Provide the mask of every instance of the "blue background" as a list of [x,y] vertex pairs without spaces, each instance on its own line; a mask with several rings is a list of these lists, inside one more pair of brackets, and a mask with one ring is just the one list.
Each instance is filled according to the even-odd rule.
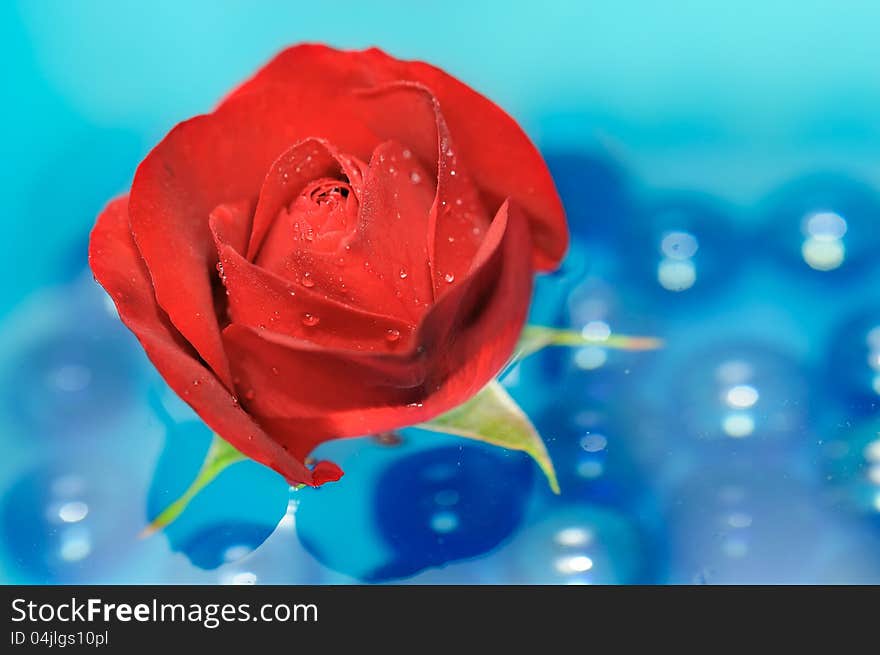
[[[877,418],[880,360],[879,270],[880,98],[878,79],[880,7],[868,1],[449,3],[437,10],[428,3],[160,2],[33,2],[0,5],[2,171],[4,283],[0,289],[0,580],[7,582],[527,582],[600,583],[880,582],[880,423]],[[285,45],[317,40],[342,47],[380,46],[397,56],[434,62],[489,96],[519,120],[547,157],[569,212],[575,242],[563,269],[538,283],[533,321],[580,329],[661,336],[668,345],[658,353],[618,352],[597,347],[543,352],[510,373],[504,382],[541,428],[560,474],[563,496],[553,497],[529,460],[519,454],[410,431],[396,447],[364,439],[330,444],[321,454],[339,461],[348,474],[340,484],[292,493],[276,475],[249,462],[231,468],[162,536],[136,538],[145,521],[185,487],[207,447],[209,433],[164,386],[92,281],[84,263],[88,231],[105,201],[126,189],[138,161],[176,122],[205,110]],[[802,252],[816,213],[827,218],[816,251]]]

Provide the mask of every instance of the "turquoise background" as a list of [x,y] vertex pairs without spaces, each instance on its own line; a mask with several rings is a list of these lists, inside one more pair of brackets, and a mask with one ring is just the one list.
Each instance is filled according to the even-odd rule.
[[[33,0],[0,4],[0,112],[4,155],[0,160],[3,281],[0,293],[0,582],[520,582],[603,583],[880,582],[880,447],[868,336],[879,323],[880,161],[880,5],[871,1],[463,2],[56,2]],[[84,269],[88,232],[106,200],[126,190],[138,162],[176,122],[204,111],[282,48],[306,40],[353,48],[377,45],[398,57],[431,61],[480,90],[517,118],[547,156],[571,216],[575,242],[562,271],[539,282],[533,320],[576,329],[600,319],[618,332],[661,336],[668,346],[658,354],[565,351],[543,353],[504,380],[546,437],[563,485],[563,496],[553,498],[529,461],[517,454],[412,432],[395,448],[357,439],[326,447],[348,473],[341,484],[293,493],[272,473],[249,462],[228,470],[165,535],[138,540],[144,522],[184,488],[208,445],[208,430],[164,387]],[[759,395],[753,432],[744,439],[715,434],[725,415],[713,384],[725,361],[749,362]],[[817,274],[800,259],[799,218],[818,210],[839,212],[848,222],[847,258],[841,269]],[[656,284],[656,247],[670,228],[699,237],[699,276],[693,289],[671,295]]]

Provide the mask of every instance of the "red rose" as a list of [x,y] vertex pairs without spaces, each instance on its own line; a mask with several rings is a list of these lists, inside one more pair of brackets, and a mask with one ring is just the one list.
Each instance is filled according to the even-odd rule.
[[493,103],[442,71],[424,63],[395,60],[377,49],[349,53],[311,44],[288,49],[230,95],[215,111],[178,124],[139,165],[129,195],[112,201],[98,219],[90,240],[90,266],[164,379],[221,436],[246,455],[280,472],[292,483],[319,485],[343,475],[333,462],[304,463],[311,450],[326,440],[385,431],[425,421],[466,401],[495,376],[511,354],[526,316],[534,271],[554,268],[566,250],[567,234],[562,207],[541,157],[515,122]]

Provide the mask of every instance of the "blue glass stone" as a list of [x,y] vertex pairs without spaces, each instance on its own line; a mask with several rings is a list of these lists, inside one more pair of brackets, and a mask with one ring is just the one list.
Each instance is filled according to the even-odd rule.
[[758,342],[730,340],[697,351],[672,369],[669,414],[673,433],[680,433],[684,440],[721,452],[741,451],[748,452],[759,446],[796,445],[808,438],[810,421],[811,395],[807,375],[789,355],[774,346]]
[[719,461],[702,463],[692,476],[666,492],[671,565],[669,582],[676,584],[796,584],[839,581],[844,574],[830,558],[849,531],[822,507],[821,498],[810,485],[793,478],[786,468],[767,464],[758,458],[743,462]]
[[512,584],[647,584],[659,582],[664,574],[658,560],[659,552],[628,516],[614,509],[588,503],[557,508],[536,523],[525,527],[499,554],[509,568],[508,581]]
[[12,566],[4,566],[14,577],[7,581],[28,584],[64,584],[109,582],[137,551],[135,536],[142,527],[141,513],[131,509],[131,497],[124,478],[108,465],[100,475],[80,464],[43,464],[23,474],[4,491],[0,512],[3,560]]
[[[183,553],[198,568],[212,569],[246,556],[262,544],[275,530],[288,508],[289,486],[282,477],[267,467],[250,460],[246,460],[231,465],[221,473],[191,501],[180,516],[162,531],[172,550]],[[183,494],[197,475],[212,439],[212,432],[202,422],[193,420],[175,421],[169,413],[162,413],[161,399],[154,395],[153,403],[167,430],[166,443],[155,469],[148,497],[146,513],[150,520]]]
[[[6,321],[0,359],[0,385],[5,390],[0,408],[11,425],[29,434],[40,434],[49,437],[91,439],[110,432],[116,433],[121,423],[138,405],[138,394],[145,377],[144,357],[134,338],[118,320],[105,301],[106,295],[92,282],[82,280],[51,292],[47,292],[36,302],[26,304]],[[88,321],[76,320],[81,316],[90,316]]]
[[719,201],[704,195],[679,193],[649,198],[640,211],[630,242],[621,246],[627,248],[626,266],[630,269],[631,285],[652,302],[662,304],[663,311],[669,311],[685,301],[713,299],[727,287],[741,269],[748,253],[734,227],[729,212]]
[[483,554],[496,547],[516,529],[523,516],[525,501],[532,484],[534,465],[524,454],[464,446],[434,449],[400,460],[384,474],[376,489],[376,523],[396,556],[393,562],[374,573],[373,577],[378,580],[408,576],[424,568]]
[[880,421],[871,419],[853,426],[847,422],[830,433],[833,437],[821,443],[823,477],[825,482],[826,500],[835,508],[867,518],[880,528]]
[[843,320],[832,332],[826,348],[821,382],[831,397],[837,400],[842,410],[850,417],[855,417],[875,414],[880,408],[880,306],[873,306]]
[[626,233],[633,211],[633,201],[629,182],[622,166],[607,154],[599,151],[549,151],[545,158],[565,208],[569,226],[573,239],[589,245],[597,241],[613,241],[619,239],[620,234]]
[[756,239],[756,243],[766,242],[774,254],[791,270],[812,273],[815,277],[835,280],[861,273],[876,263],[876,254],[880,248],[880,232],[877,228],[877,218],[880,213],[880,199],[874,189],[860,181],[842,174],[828,173],[813,173],[793,180],[771,194],[764,202],[762,230],[771,239]]
[[296,515],[297,531],[304,546],[325,566],[363,581],[378,582],[405,578],[426,569],[490,552],[515,531],[523,516],[526,499],[533,484],[535,465],[526,455],[438,435],[406,436],[403,444],[391,448],[361,443],[357,454],[334,456],[346,472],[343,484],[328,485],[303,495]]
[[[545,443],[557,474],[562,492],[561,502],[571,502],[574,498],[617,506],[632,506],[646,490],[645,478],[631,450],[639,443],[635,433],[635,423],[632,419],[637,413],[631,404],[604,404],[572,403],[565,399],[547,407],[541,414],[532,417],[539,432],[545,436]],[[550,500],[555,500],[546,488],[543,495]]]

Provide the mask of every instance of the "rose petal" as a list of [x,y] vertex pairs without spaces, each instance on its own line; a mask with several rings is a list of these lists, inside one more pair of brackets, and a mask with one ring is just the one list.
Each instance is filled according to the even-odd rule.
[[[419,330],[417,340],[408,350],[392,354],[343,353],[312,349],[302,342],[233,324],[224,330],[224,338],[236,375],[254,389],[247,408],[293,452],[308,451],[314,445],[328,439],[374,433],[423,422],[466,401],[494,377],[511,355],[526,317],[532,276],[528,225],[522,216],[504,204],[493,222],[480,250],[473,273],[431,308]],[[334,381],[346,379],[345,393],[339,393]]]
[[[395,142],[387,142],[378,146],[372,156],[366,176],[361,200],[358,231],[351,242],[351,255],[367,263],[354,271],[354,277],[350,282],[361,306],[371,306],[380,296],[391,293],[402,309],[402,315],[418,321],[433,298],[428,250],[429,236],[429,214],[434,194],[425,170],[407,154],[409,150],[405,145]],[[365,292],[377,286],[385,290],[382,295],[378,290],[370,298]]]
[[330,348],[385,352],[395,347],[408,343],[414,330],[413,325],[397,318],[366,311],[343,304],[324,294],[283,279],[271,272],[249,262],[227,244],[218,239],[218,246],[229,303],[228,310],[231,321],[243,326],[276,332]]
[[362,258],[356,258],[345,245],[351,240],[340,239],[336,251],[305,240],[294,241],[288,222],[297,222],[297,216],[286,213],[286,207],[293,202],[308,182],[318,178],[345,177],[355,196],[363,195],[365,165],[357,159],[340,152],[326,141],[309,140],[293,147],[276,160],[263,184],[254,220],[254,229],[248,250],[249,258],[258,265],[286,279],[293,280],[307,295],[310,288],[317,294],[330,297],[340,303],[384,315],[401,315],[399,302],[387,286],[365,274]]
[[229,97],[234,98],[272,84],[320,86],[328,96],[337,93],[344,84],[351,89],[372,87],[403,80],[421,83],[432,90],[439,100],[462,161],[484,194],[487,207],[498,207],[506,197],[523,208],[528,218],[532,235],[535,268],[539,270],[550,270],[556,267],[566,251],[568,235],[563,208],[548,170],[540,154],[516,122],[495,104],[463,83],[434,66],[419,61],[400,61],[375,48],[358,52],[345,52],[319,45],[301,45],[283,51]]
[[357,160],[342,154],[327,141],[319,139],[306,139],[287,149],[273,162],[266,175],[259,192],[259,198],[253,222],[253,227],[247,251],[247,258],[252,261],[258,261],[258,255],[265,239],[280,212],[295,200],[307,183],[320,178],[333,178],[344,175],[348,178],[355,193],[359,193],[361,172],[361,166]]
[[215,239],[229,245],[238,252],[245,252],[251,231],[252,219],[252,203],[246,200],[233,203],[224,203],[215,208],[209,215],[209,224]]
[[[490,221],[476,188],[458,156],[438,101],[428,88],[416,83],[398,82],[374,88],[357,94],[367,100],[371,111],[382,117],[382,121],[393,126],[393,131],[403,130],[406,138],[416,138],[415,134],[435,134],[429,151],[413,148],[419,157],[433,162],[436,191],[428,218],[427,233],[433,295],[435,300],[462,282],[479,247]],[[383,127],[376,124],[375,129],[381,133]]]
[[229,389],[231,377],[213,308],[212,285],[216,253],[208,227],[209,213],[221,204],[252,198],[273,161],[291,145],[305,138],[332,136],[349,153],[368,155],[376,139],[346,104],[327,105],[325,95],[314,88],[285,86],[276,88],[269,86],[226,103],[213,114],[196,117],[176,126],[140,164],[133,182],[129,204],[130,221],[135,240],[152,277],[157,300],[175,326],[194,347]]
[[89,251],[90,265],[97,281],[105,288],[115,303],[121,319],[136,335],[150,359],[166,381],[202,418],[212,429],[246,455],[276,470],[290,482],[315,486],[341,476],[341,470],[330,462],[320,463],[311,471],[262,430],[239,406],[217,377],[200,362],[195,352],[170,322],[155,300],[148,272],[132,238],[127,212],[128,198],[122,197],[111,202],[100,215],[91,235]]

